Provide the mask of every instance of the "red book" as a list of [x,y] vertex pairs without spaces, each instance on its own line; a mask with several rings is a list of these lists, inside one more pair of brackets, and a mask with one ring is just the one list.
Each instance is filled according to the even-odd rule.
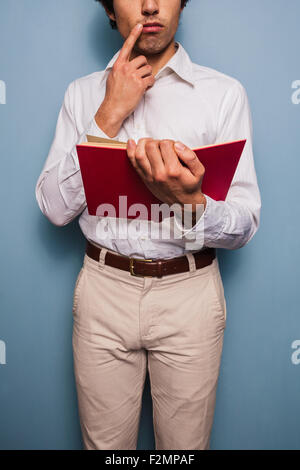
[[[87,135],[88,142],[77,145],[77,152],[89,215],[107,215],[115,217],[136,218],[151,220],[151,208],[153,204],[159,205],[164,203],[156,198],[146,186],[132,165],[127,155],[126,143]],[[239,140],[195,148],[193,150],[205,168],[205,172],[202,183],[202,192],[215,200],[225,200],[240,158],[247,140]],[[142,212],[136,204],[142,204]]]

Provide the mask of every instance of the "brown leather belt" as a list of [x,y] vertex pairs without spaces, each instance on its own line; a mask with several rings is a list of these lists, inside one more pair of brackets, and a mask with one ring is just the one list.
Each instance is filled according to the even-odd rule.
[[[165,275],[181,273],[189,271],[189,264],[188,259],[185,255],[169,259],[157,259],[157,260],[133,258],[113,253],[107,251],[105,258],[105,264],[122,270],[129,271],[133,276],[144,277],[156,277],[160,278]],[[193,253],[195,260],[196,268],[199,269],[211,264],[216,255],[216,251],[215,248],[205,248],[200,251]],[[99,261],[99,257],[101,249],[87,241],[86,250],[86,254],[94,260]]]

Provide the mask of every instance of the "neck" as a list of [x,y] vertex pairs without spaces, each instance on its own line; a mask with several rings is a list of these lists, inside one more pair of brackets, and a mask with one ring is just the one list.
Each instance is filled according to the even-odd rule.
[[[152,74],[155,76],[164,65],[170,60],[172,56],[176,53],[177,49],[175,45],[175,41],[173,39],[170,44],[161,53],[155,54],[143,54],[147,58],[148,64],[152,66]],[[130,59],[131,60],[141,54],[133,50]]]

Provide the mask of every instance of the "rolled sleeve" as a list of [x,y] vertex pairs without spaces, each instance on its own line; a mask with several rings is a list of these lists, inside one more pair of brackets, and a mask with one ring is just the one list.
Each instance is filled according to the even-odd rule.
[[258,186],[254,163],[252,147],[252,124],[250,110],[247,96],[243,86],[236,80],[234,86],[229,89],[223,101],[219,114],[217,142],[222,143],[242,139],[247,140],[225,201],[216,201],[205,194],[207,202],[205,210],[194,226],[186,229],[182,226],[180,213],[175,213],[175,220],[178,228],[187,240],[192,238],[203,239],[203,244],[208,247],[235,249],[242,247],[250,241],[259,227],[261,203],[260,192]]
[[35,189],[36,198],[39,206],[44,215],[55,225],[65,225],[70,222],[87,207],[76,146],[81,143],[87,140],[85,135],[93,135],[104,138],[110,139],[98,126],[93,117],[84,131],[80,134],[77,127],[75,118],[74,107],[76,103],[76,81],[70,84],[66,90],[62,106],[60,110],[57,122],[55,134],[48,156],[37,182]]

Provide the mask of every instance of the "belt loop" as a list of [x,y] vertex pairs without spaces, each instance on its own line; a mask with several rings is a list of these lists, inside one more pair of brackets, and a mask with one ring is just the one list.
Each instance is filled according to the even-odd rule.
[[188,260],[189,265],[189,269],[190,273],[192,273],[196,272],[196,267],[195,258],[193,254],[194,253],[188,252],[185,254]]
[[162,261],[160,260],[156,261],[158,262],[158,267],[157,265],[158,269],[157,276],[158,278],[162,278],[163,275],[162,270]]
[[101,248],[99,257],[98,268],[101,270],[103,270],[105,263],[105,258],[106,254],[108,251],[108,249],[107,249],[103,247],[104,248]]

